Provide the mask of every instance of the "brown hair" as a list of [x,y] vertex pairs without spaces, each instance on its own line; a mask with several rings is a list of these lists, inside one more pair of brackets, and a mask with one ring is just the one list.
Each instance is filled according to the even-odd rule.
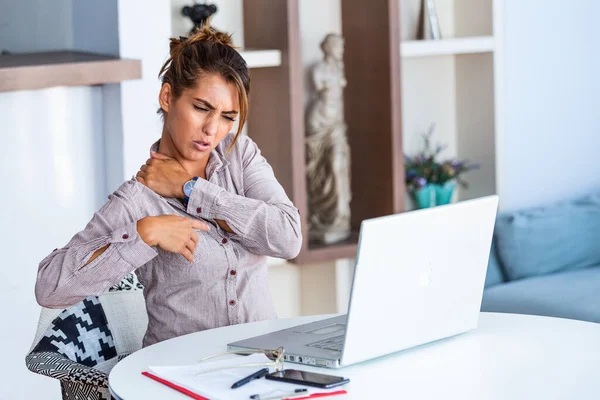
[[[170,57],[164,64],[159,73],[162,84],[169,83],[172,88],[175,98],[179,97],[185,89],[194,87],[198,78],[203,74],[218,74],[226,81],[235,85],[239,94],[239,123],[235,138],[229,149],[235,144],[247,119],[248,111],[248,99],[250,87],[250,79],[248,69],[245,61],[240,54],[236,51],[231,42],[231,35],[214,30],[206,24],[189,37],[170,38]],[[157,111],[164,114],[162,108]]]

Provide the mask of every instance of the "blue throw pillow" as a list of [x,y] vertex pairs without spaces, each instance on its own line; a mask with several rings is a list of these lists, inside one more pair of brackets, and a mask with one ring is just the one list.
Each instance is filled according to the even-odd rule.
[[492,242],[488,264],[486,277],[485,282],[485,288],[501,283],[505,281],[504,275],[498,260],[496,253],[495,243]]
[[600,193],[580,199],[556,205],[500,214],[497,219],[495,230],[496,249],[504,271],[508,280],[513,280],[542,275],[560,271],[579,269],[600,264]]

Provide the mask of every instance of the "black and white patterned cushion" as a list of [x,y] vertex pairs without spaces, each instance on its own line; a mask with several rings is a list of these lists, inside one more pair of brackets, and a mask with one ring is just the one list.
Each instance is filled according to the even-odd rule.
[[[123,291],[129,292],[132,297],[127,297],[123,306],[128,311],[135,313],[145,312],[145,307],[140,308],[139,303],[143,286],[132,272],[101,297],[91,296],[70,308],[63,310],[58,316],[45,319],[44,314],[47,310],[43,310],[36,336],[37,343],[26,357],[26,365],[33,372],[60,380],[63,400],[112,400],[108,388],[108,372],[116,363],[141,346],[141,339],[147,322],[140,322],[140,315],[133,315],[124,323],[117,318],[114,312],[115,303],[110,302],[111,293]],[[133,327],[139,330],[139,347],[135,346],[136,340],[129,342],[123,339],[123,332]],[[121,338],[119,352],[110,326],[116,329],[117,336]],[[112,323],[117,325],[110,325],[107,315],[114,319]],[[103,308],[103,302],[108,306],[107,311]]]
[[109,292],[127,290],[125,291],[139,290],[143,290],[144,286],[140,283],[137,277],[134,273],[130,273],[124,277],[121,281],[109,289]]
[[86,366],[92,367],[117,356],[115,345],[107,320],[99,300],[96,296],[90,296],[74,306],[63,311],[48,328],[41,339],[35,347],[32,353],[43,352],[53,352],[63,355],[69,359]]

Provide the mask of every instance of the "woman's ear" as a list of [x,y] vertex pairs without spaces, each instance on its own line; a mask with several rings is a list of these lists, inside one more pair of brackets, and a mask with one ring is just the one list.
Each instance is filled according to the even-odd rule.
[[169,111],[171,101],[172,97],[172,88],[170,84],[168,83],[164,83],[161,88],[160,92],[159,93],[159,102],[160,106],[163,111],[163,112],[168,113]]

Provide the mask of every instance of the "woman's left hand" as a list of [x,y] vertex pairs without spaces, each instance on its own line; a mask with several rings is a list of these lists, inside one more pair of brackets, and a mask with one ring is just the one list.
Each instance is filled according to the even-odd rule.
[[176,160],[160,153],[151,152],[151,158],[147,160],[146,164],[141,166],[140,170],[136,176],[136,180],[143,184],[161,196],[171,198],[184,198],[183,185],[194,177],[187,173],[180,163]]

